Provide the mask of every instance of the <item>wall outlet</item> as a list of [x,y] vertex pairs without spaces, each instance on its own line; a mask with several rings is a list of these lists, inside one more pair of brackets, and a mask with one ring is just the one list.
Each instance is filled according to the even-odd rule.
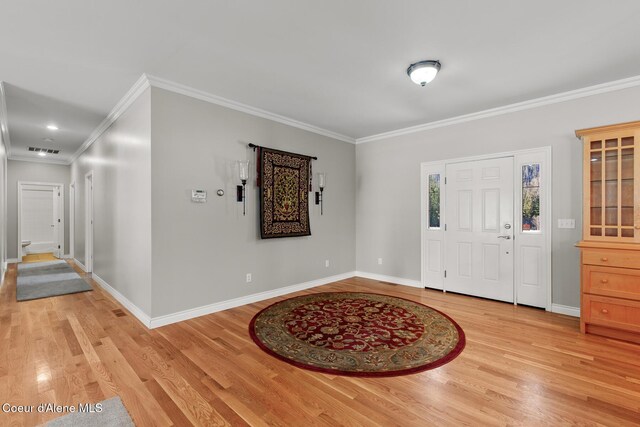
[[383,260],[382,258],[378,258],[378,265],[382,265],[383,264]]
[[325,260],[325,267],[329,267],[330,263],[329,260]]
[[558,228],[563,229],[575,229],[575,219],[558,219]]
[[252,275],[251,273],[247,273],[246,276],[246,283],[248,283],[252,282]]

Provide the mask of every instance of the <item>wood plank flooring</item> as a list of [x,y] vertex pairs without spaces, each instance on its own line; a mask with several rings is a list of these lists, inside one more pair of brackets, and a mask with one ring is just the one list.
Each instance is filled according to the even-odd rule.
[[[95,291],[18,303],[15,299],[16,267],[11,266],[0,294],[0,403],[31,405],[49,401],[62,405],[96,402],[119,394],[137,426],[190,425],[274,426],[359,425],[385,426],[466,425],[640,425],[640,346],[579,333],[578,319],[534,309],[435,291],[393,285],[360,278],[347,279],[297,294],[325,291],[368,291],[403,297],[426,304],[451,315],[465,330],[468,345],[459,357],[441,368],[413,375],[391,378],[355,378],[326,375],[298,369],[265,354],[251,341],[246,328],[253,314],[284,296],[148,331],[93,281]],[[37,425],[60,415],[33,413],[9,414],[0,412],[0,425]]]

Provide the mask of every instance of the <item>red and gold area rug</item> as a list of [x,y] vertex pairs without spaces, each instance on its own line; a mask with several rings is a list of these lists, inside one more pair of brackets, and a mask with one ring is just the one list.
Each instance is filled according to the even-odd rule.
[[320,293],[291,298],[272,305],[258,313],[252,320],[249,327],[250,335],[257,345],[270,355],[301,368],[338,375],[373,377],[395,376],[414,373],[438,367],[454,359],[465,347],[465,334],[458,324],[446,315],[430,307],[405,299],[378,294],[346,293]]

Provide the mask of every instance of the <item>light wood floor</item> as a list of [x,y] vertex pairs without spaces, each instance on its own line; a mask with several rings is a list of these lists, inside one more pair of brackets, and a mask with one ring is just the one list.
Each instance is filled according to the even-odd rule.
[[[247,325],[256,312],[283,297],[217,313],[149,331],[93,282],[95,291],[19,303],[15,301],[15,265],[12,265],[0,294],[0,403],[31,404],[50,402],[65,405],[99,401],[119,394],[137,425],[268,425],[291,426],[332,425],[528,425],[532,426],[578,424],[619,426],[640,423],[640,346],[580,334],[577,319],[539,310],[434,291],[416,289],[356,278],[316,288],[299,294],[322,291],[369,291],[404,297],[430,305],[451,315],[467,333],[467,347],[457,359],[438,369],[404,377],[386,378],[351,378],[314,373],[292,367],[265,354],[249,339]],[[0,425],[35,425],[57,416],[53,414],[0,414]]]
[[22,256],[22,262],[25,263],[43,262],[48,261],[52,261],[59,260],[52,254],[54,253],[33,253],[35,254],[30,254]]

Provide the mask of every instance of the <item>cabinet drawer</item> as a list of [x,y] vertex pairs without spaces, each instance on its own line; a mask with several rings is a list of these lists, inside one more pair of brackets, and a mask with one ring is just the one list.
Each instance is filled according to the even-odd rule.
[[640,302],[585,294],[583,297],[583,305],[585,320],[586,323],[611,327],[629,331],[640,332]]
[[583,267],[584,285],[583,292],[593,294],[623,298],[636,300],[640,300],[640,270],[586,265]]
[[603,250],[583,249],[582,252],[582,264],[632,268],[640,268],[640,255],[639,251],[619,250]]

